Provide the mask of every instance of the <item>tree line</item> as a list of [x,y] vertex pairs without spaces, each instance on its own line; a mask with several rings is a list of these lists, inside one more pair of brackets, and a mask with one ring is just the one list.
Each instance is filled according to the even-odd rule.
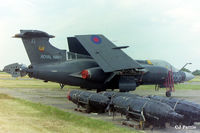
[[182,71],[189,72],[196,76],[200,76],[200,70],[196,69],[198,70],[193,71],[193,72],[188,69],[184,68],[183,67]]

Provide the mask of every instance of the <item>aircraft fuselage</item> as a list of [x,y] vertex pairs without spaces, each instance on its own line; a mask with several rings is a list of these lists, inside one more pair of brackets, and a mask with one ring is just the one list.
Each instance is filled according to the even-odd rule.
[[[63,62],[57,63],[38,64],[29,66],[27,70],[29,77],[34,77],[32,78],[40,79],[46,81],[50,81],[68,85],[76,86],[80,86],[81,88],[92,89],[112,89],[119,88],[119,75],[116,75],[110,82],[106,83],[105,82],[106,78],[108,78],[111,73],[100,73],[102,74],[97,76],[102,78],[101,80],[89,79],[85,79],[81,77],[81,72],[81,71],[92,68],[97,68],[99,67],[97,63],[92,59],[77,59],[75,60],[68,60]],[[166,68],[157,66],[150,66],[146,65],[145,68],[147,72],[141,75],[136,75],[134,76],[137,86],[141,85],[158,84],[164,84],[165,80],[166,79],[168,75],[168,71]],[[75,73],[80,76],[76,76],[72,75]]]

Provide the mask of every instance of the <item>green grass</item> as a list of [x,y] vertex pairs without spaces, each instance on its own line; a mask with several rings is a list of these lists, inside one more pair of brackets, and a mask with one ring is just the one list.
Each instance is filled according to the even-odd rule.
[[[0,72],[0,88],[36,88],[40,89],[41,88],[58,89],[60,88],[59,84],[57,83],[50,82],[46,83],[41,80],[35,79],[31,79],[26,76],[27,77],[17,78],[12,78],[10,75],[3,72]],[[181,84],[177,84],[176,86],[175,84],[175,89],[200,89],[200,85],[195,85]],[[155,86],[153,85],[142,85],[144,86],[140,86],[136,89],[155,89]],[[196,76],[193,80],[189,81],[192,82],[200,82],[200,76]],[[72,89],[74,88],[79,89],[79,87],[71,86],[65,86],[65,88],[69,88]]]
[[176,86],[175,84],[175,89],[185,89],[196,90],[200,89],[200,85],[196,85],[182,84],[177,84]]
[[95,130],[112,132],[114,131],[114,132],[118,130],[118,132],[129,132],[129,131],[123,128],[117,128],[112,124],[108,122],[106,122],[99,120],[94,119],[83,116],[76,115],[71,113],[62,111],[56,108],[40,104],[33,103],[26,101],[18,99],[19,102],[24,104],[24,105],[32,107],[34,109],[35,109],[39,110],[41,114],[40,113],[41,117],[44,117],[49,116],[53,117],[66,121],[73,123],[77,126],[75,127],[84,127]]
[[[41,80],[36,79],[32,78],[29,78],[28,76],[16,78],[11,77],[9,74],[2,72],[0,72],[0,88],[46,88],[55,89],[59,89],[60,87],[58,83],[50,82],[48,82],[46,83]],[[80,87],[68,86],[64,86],[67,88],[78,88]]]
[[[196,85],[184,84],[175,84],[174,87],[176,89],[185,89],[198,90],[199,89],[200,91],[200,85]],[[145,85],[137,87],[137,89],[145,89],[143,90],[148,89],[149,90],[150,89],[154,90],[155,89],[155,85]],[[163,89],[165,89],[164,87]]]
[[0,94],[0,100],[1,104],[0,109],[0,126],[1,132],[5,132],[3,133],[10,132],[23,132],[58,132],[69,133],[67,132],[74,133],[128,133],[135,133],[140,131],[136,131],[125,128],[119,127],[109,122],[104,121],[86,117],[87,116],[81,116],[71,113],[65,112],[56,108],[40,104],[34,103],[19,99],[13,98],[9,96],[2,94]]
[[195,78],[187,82],[200,82],[200,76],[195,76]]
[[6,72],[0,71],[0,74],[8,74]]
[[14,80],[16,79],[12,80],[4,80],[0,79],[0,88],[59,88],[59,85],[51,82],[47,83],[42,82],[44,81],[36,80],[20,80],[18,79]]

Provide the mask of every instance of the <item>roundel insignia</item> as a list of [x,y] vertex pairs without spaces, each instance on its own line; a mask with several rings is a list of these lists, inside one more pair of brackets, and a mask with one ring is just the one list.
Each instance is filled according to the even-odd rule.
[[91,37],[91,41],[95,44],[100,44],[101,42],[101,38],[100,37],[96,35],[92,35]]

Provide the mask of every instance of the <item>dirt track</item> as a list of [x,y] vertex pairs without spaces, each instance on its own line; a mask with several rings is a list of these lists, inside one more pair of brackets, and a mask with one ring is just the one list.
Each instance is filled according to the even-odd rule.
[[[98,119],[102,119],[107,121],[111,121],[116,124],[120,126],[120,121],[124,118],[118,117],[116,117],[115,120],[112,120],[112,117],[104,114],[99,115],[94,113],[90,114],[75,112],[74,109],[76,106],[67,100],[66,96],[67,92],[67,89],[60,90],[54,89],[14,89],[0,88],[0,93],[4,93],[9,95],[15,97],[23,99],[30,101],[44,104],[53,106],[63,110],[91,117],[94,117]],[[173,93],[173,96],[189,100],[200,104],[200,90],[176,90],[176,91],[177,92]],[[189,130],[184,129],[180,130],[178,130],[173,127],[172,127],[165,129],[156,129],[152,132],[157,133],[163,132],[166,133],[170,132],[171,133],[199,133],[200,131],[200,126],[196,124],[196,130],[193,129]],[[156,92],[152,90],[136,90],[134,93],[141,95],[164,95],[165,91],[163,90],[158,91],[160,92]],[[153,131],[147,130],[145,130],[145,132],[150,133]]]

